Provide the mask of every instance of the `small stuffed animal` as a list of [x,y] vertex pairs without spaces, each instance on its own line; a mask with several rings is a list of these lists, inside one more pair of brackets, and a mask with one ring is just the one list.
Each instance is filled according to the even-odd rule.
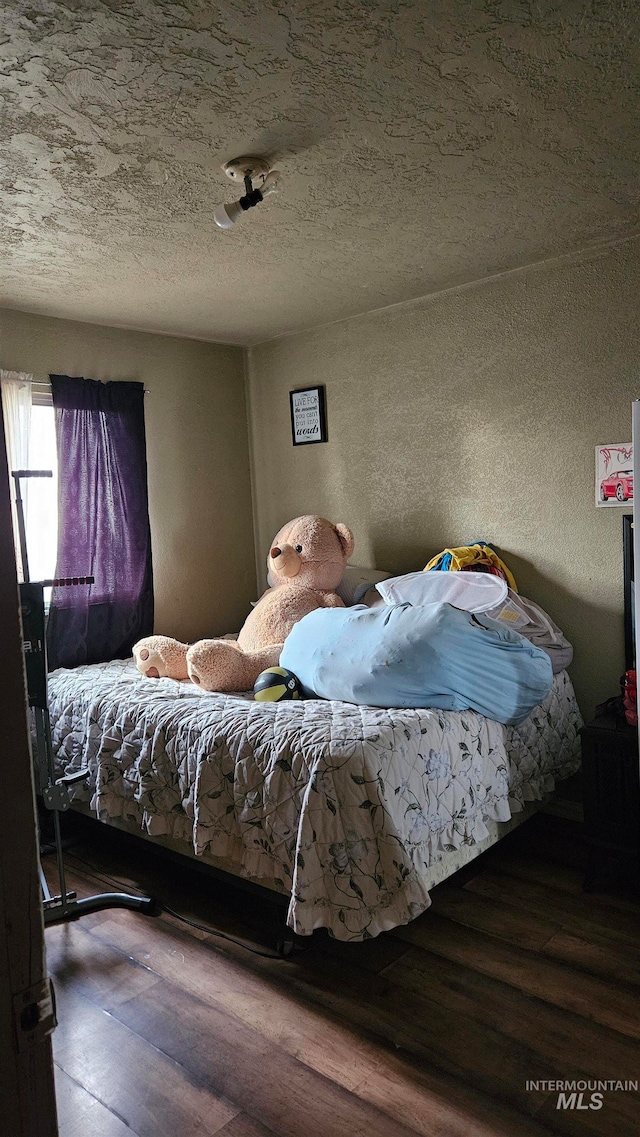
[[256,605],[245,622],[236,641],[222,639],[202,640],[190,646],[163,636],[151,636],[138,642],[133,649],[135,663],[142,674],[152,678],[190,679],[205,690],[225,692],[251,690],[260,672],[278,664],[284,640],[295,623],[308,613],[320,607],[344,607],[343,602],[334,590],[341,581],[347,561],[353,552],[354,540],[350,529],[342,524],[335,525],[322,517],[307,515],[292,520],[279,531],[274,540],[267,559],[268,577],[271,586]]

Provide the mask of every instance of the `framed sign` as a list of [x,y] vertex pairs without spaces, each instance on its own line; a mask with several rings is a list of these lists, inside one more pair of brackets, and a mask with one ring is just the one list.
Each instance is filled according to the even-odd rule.
[[596,506],[608,508],[627,505],[633,498],[633,444],[631,443],[601,445],[596,447]]
[[291,421],[293,445],[303,445],[327,441],[325,390],[323,386],[317,386],[290,392]]

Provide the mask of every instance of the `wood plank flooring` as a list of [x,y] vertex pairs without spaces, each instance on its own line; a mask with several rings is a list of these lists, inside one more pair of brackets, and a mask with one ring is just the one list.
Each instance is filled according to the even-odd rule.
[[[46,930],[48,965],[56,990],[59,1024],[53,1037],[61,1137],[491,1137],[542,1137],[549,1134],[639,1135],[640,1093],[606,1091],[601,1109],[557,1108],[558,1092],[526,1090],[527,1079],[640,1080],[640,897],[626,885],[609,879],[603,892],[587,895],[580,888],[585,855],[578,824],[540,814],[432,893],[432,908],[412,924],[361,945],[341,944],[320,932],[311,939],[304,952],[282,961],[274,951],[284,911],[276,901],[241,891],[98,826],[81,828],[66,855],[69,883],[81,896],[115,888],[112,879],[147,890],[176,911],[254,946],[261,954],[188,926],[167,914],[155,920],[117,908]],[[53,857],[43,858],[52,889],[57,886]]]

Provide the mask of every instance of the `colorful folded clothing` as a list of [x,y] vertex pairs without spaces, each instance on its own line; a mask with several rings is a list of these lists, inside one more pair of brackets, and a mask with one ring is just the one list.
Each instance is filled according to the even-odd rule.
[[486,571],[497,570],[499,574],[503,576],[507,583],[514,591],[518,591],[515,580],[509,569],[489,544],[479,541],[467,546],[445,549],[427,564],[424,571],[446,571],[475,570]]
[[505,572],[496,566],[483,563],[479,563],[477,564],[465,565],[458,571],[469,573],[482,573],[495,576],[506,582],[506,577]]

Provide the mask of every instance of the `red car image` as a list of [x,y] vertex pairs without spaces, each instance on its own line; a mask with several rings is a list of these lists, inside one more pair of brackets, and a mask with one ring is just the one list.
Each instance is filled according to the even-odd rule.
[[620,502],[624,502],[633,498],[633,470],[629,469],[614,471],[601,481],[600,486],[600,500],[603,502],[614,497]]

